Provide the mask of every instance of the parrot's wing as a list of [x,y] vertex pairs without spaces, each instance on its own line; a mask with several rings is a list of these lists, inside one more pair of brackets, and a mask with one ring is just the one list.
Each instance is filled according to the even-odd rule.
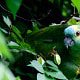
[[[64,46],[64,32],[65,28],[69,25],[54,25],[56,26],[51,26],[44,28],[39,31],[34,33],[32,31],[32,33],[28,35],[28,39],[30,43],[31,43],[34,48],[35,46],[35,48],[38,54],[39,53],[45,54],[45,58],[47,53],[48,54],[53,47],[55,47],[55,49],[58,53],[59,55],[60,53],[61,59],[61,65],[59,67],[62,71],[68,78],[72,78],[76,76],[77,74],[78,67],[71,61],[71,57],[69,53],[69,50],[65,48],[67,47]],[[69,73],[70,71],[70,75]],[[51,57],[50,58],[51,60]]]
[[31,41],[31,45],[32,43],[38,53],[41,53],[48,54],[50,50],[51,50],[54,46],[56,50],[60,53],[63,53],[61,52],[65,50],[62,50],[64,45],[64,29],[69,25],[53,25],[55,26],[51,26],[41,29],[37,32],[33,32],[28,35],[28,39],[30,43]]
[[28,35],[28,39],[37,40],[44,40],[48,39],[51,40],[49,39],[54,40],[59,38],[59,41],[61,37],[62,39],[64,34],[64,29],[69,25],[63,25],[57,24],[59,25],[50,26],[43,28],[36,32],[33,32]]

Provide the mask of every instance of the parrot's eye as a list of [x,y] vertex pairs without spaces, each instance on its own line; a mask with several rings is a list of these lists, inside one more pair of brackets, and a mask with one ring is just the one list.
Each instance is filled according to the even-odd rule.
[[77,33],[76,31],[76,35],[79,36],[80,34],[79,30]]

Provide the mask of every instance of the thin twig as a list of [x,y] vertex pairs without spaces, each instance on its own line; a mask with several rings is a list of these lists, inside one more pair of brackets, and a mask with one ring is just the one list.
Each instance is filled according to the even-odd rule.
[[[30,20],[17,15],[15,16],[26,21],[29,21],[34,22],[35,20]],[[51,13],[51,8],[48,12],[48,14],[43,18],[36,19],[39,21],[40,21],[45,18]],[[0,4],[0,7],[5,11],[11,14],[13,14],[11,12],[6,9]]]
[[76,20],[79,20],[80,22],[80,17],[77,17],[73,16],[72,18]]

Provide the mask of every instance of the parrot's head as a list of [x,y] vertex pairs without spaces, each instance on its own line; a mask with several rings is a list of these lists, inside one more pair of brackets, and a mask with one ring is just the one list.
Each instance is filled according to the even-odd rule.
[[64,43],[67,48],[70,46],[74,46],[72,45],[76,44],[80,45],[80,25],[74,25],[67,27],[64,31],[65,36]]

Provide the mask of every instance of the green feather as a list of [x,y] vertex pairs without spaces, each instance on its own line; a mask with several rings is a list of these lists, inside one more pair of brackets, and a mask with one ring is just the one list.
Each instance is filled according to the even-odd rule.
[[[29,34],[27,40],[28,38],[28,40],[35,49],[37,52],[38,53],[40,53],[44,55],[45,58],[46,56],[46,59],[51,59],[51,58],[48,53],[50,52],[53,47],[55,47],[55,50],[60,54],[61,58],[61,65],[59,66],[60,68],[66,76],[70,79],[74,78],[75,77],[76,77],[78,69],[78,67],[80,64],[80,56],[79,52],[80,46],[78,46],[78,43],[80,43],[79,39],[79,37],[78,39],[75,35],[76,31],[80,30],[79,29],[79,25],[76,27],[75,25],[73,29],[73,27],[68,27],[68,25],[53,25],[55,26],[50,26],[42,29],[37,32],[33,32]],[[71,46],[68,50],[64,45],[64,38],[67,33],[71,35],[71,36],[76,42],[77,43],[73,45],[75,46]],[[70,74],[67,73],[71,72],[70,73]],[[79,42],[77,42],[78,40]],[[52,59],[53,61],[53,58]]]

